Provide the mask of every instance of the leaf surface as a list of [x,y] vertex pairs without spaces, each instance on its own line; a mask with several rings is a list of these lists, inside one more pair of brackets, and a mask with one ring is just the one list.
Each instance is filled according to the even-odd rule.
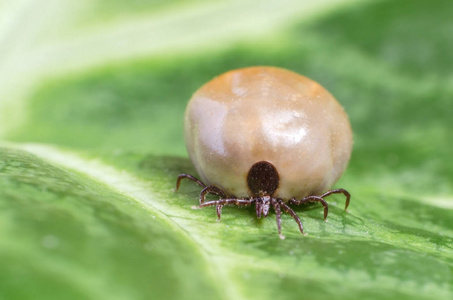
[[[229,44],[229,38],[220,47],[163,56],[130,52],[119,61],[107,55],[102,64],[89,62],[100,54],[87,50],[78,70],[62,66],[53,74],[37,68],[26,67],[23,77],[34,81],[21,87],[21,81],[3,69],[0,76],[9,80],[1,102],[0,197],[0,299],[300,299],[451,299],[453,295],[453,165],[451,151],[453,141],[451,52],[448,45],[453,29],[450,24],[451,1],[430,1],[374,1],[348,4],[303,18],[287,10],[269,9],[269,17],[281,26],[261,39]],[[187,101],[195,90],[211,78],[228,70],[249,65],[273,65],[288,68],[320,82],[342,103],[350,118],[354,132],[354,151],[348,170],[336,186],[348,189],[352,195],[349,213],[344,212],[344,199],[340,196],[329,197],[329,222],[323,221],[320,205],[295,208],[308,234],[302,237],[292,218],[284,213],[282,227],[286,240],[279,240],[274,214],[259,221],[252,209],[224,208],[221,222],[216,222],[215,208],[193,210],[200,189],[191,182],[183,182],[178,193],[173,191],[177,174],[195,172],[186,155],[182,132],[182,118]],[[129,23],[133,16],[143,18],[149,8],[151,18],[185,9],[180,0],[168,6],[155,2],[145,7],[136,0],[138,8],[124,11],[115,3],[96,23],[75,14],[62,29],[82,34],[87,27],[117,30],[113,24]],[[51,32],[40,43],[72,44]],[[283,12],[291,16],[290,20],[277,19]],[[0,61],[11,63],[20,53]],[[199,7],[203,1],[192,1],[190,5]],[[43,48],[35,40],[29,47]],[[17,12],[20,6],[3,6]],[[91,3],[102,8],[103,0]],[[87,5],[89,11],[97,15],[96,9]]]

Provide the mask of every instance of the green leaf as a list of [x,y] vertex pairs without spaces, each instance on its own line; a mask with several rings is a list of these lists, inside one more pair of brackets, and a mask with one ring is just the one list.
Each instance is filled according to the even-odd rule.
[[[1,153],[1,194],[0,259],[3,271],[0,276],[2,298],[9,299],[45,298],[60,299],[76,299],[107,298],[111,299],[144,298],[148,293],[160,298],[188,298],[205,297],[219,294],[214,281],[209,275],[212,271],[198,245],[188,238],[184,230],[175,226],[168,216],[149,208],[82,175],[56,167],[26,152],[2,148]],[[187,277],[191,273],[198,276]]]
[[[325,10],[315,1],[284,1],[278,5],[273,1],[227,1],[214,4],[202,1],[146,2],[135,1],[127,8],[119,2],[86,1],[72,11],[72,5],[55,0],[45,10],[42,6],[26,26],[16,31],[17,37],[4,34],[9,27],[0,23],[0,41],[6,46],[0,76],[4,85],[0,93],[0,266],[0,299],[389,299],[449,299],[453,298],[453,166],[452,72],[453,54],[448,46],[453,32],[450,22],[451,1],[375,1],[346,4]],[[285,213],[282,217],[283,241],[278,238],[275,214],[258,221],[252,208],[224,207],[221,222],[216,222],[215,208],[195,209],[200,188],[190,182],[182,182],[179,192],[173,191],[178,173],[196,174],[185,152],[182,130],[182,118],[186,103],[196,89],[211,78],[227,70],[252,65],[274,65],[291,69],[318,81],[335,95],[348,112],[354,131],[354,152],[348,170],[336,186],[348,189],[353,197],[347,214],[342,196],[329,197],[329,222],[324,222],[320,205],[295,208],[308,234],[302,237],[293,219]],[[157,30],[155,34],[165,36],[159,23],[186,29],[176,30],[155,45],[147,44],[146,25]],[[2,4],[13,26],[32,4],[25,1],[22,5]],[[128,49],[103,46],[98,50],[93,45],[109,44],[109,36],[130,37]],[[59,9],[66,13],[55,17],[62,27],[54,28],[45,16]],[[228,15],[228,25],[213,27],[213,20],[222,20]],[[191,46],[190,51],[178,51],[173,45]],[[203,31],[188,41],[188,34]],[[158,48],[172,50],[164,56]],[[139,46],[153,50],[146,55]],[[262,24],[269,20],[272,30]]]

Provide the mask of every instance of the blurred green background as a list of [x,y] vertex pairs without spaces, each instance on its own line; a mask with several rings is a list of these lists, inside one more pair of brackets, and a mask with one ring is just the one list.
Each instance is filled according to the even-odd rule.
[[[453,299],[453,51],[452,0],[421,1],[390,0],[384,1],[208,0],[135,0],[45,1],[18,0],[0,2],[0,299],[400,299]],[[270,65],[288,68],[318,81],[338,99],[349,115],[354,132],[354,150],[350,165],[337,186],[347,188],[352,194],[350,213],[343,212],[343,197],[330,197],[329,223],[323,222],[320,205],[296,208],[309,235],[301,236],[291,216],[283,215],[284,240],[279,240],[273,212],[268,219],[257,220],[252,209],[224,208],[221,222],[216,222],[215,209],[192,210],[200,189],[187,182],[177,194],[172,191],[178,173],[195,173],[187,157],[182,132],[182,120],[185,106],[192,93],[208,80],[228,70],[253,65]]]

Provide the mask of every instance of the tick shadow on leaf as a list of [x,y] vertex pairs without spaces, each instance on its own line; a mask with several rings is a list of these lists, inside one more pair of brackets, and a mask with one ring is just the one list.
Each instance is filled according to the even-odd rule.
[[172,156],[160,156],[148,155],[141,160],[138,165],[139,170],[149,175],[162,176],[169,179],[171,178],[171,185],[174,186],[174,181],[177,176],[182,173],[189,171],[195,173],[195,170],[191,162],[188,158]]

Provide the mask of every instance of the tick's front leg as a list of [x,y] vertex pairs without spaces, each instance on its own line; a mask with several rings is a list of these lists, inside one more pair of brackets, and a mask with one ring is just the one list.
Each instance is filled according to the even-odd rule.
[[280,206],[277,201],[277,200],[273,198],[271,202],[273,206],[276,213],[276,218],[278,230],[278,232],[280,239],[285,239],[285,236],[281,234],[281,210]]

